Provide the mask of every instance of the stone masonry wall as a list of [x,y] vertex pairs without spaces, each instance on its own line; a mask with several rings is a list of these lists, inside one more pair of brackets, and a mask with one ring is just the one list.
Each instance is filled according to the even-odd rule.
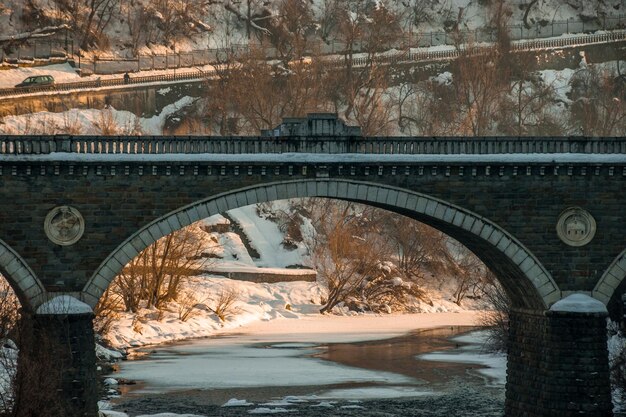
[[[519,166],[510,164],[443,165],[439,164],[399,165],[388,163],[338,163],[328,164],[276,162],[207,164],[186,161],[173,163],[47,163],[21,162],[0,164],[0,238],[21,255],[49,291],[80,291],[99,266],[122,242],[151,221],[197,201],[244,187],[298,180],[333,179],[359,181],[423,193],[469,210],[492,221],[515,237],[533,253],[550,273],[562,291],[591,291],[607,267],[626,246],[626,217],[622,214],[626,203],[624,188],[624,166],[599,166],[580,164],[569,166],[525,164]],[[51,242],[44,233],[43,222],[50,210],[59,205],[74,206],[85,218],[85,235],[73,246],[61,247]],[[590,212],[598,223],[594,240],[582,247],[567,247],[556,235],[555,227],[560,213],[570,206],[579,206]],[[524,278],[516,274],[515,265],[504,265],[507,258],[485,246],[483,241],[462,235],[457,228],[447,224],[435,225],[470,247],[494,269],[502,280],[510,280],[513,288]],[[514,300],[518,306],[532,305],[533,293],[521,292]],[[426,223],[433,218],[406,213]],[[386,208],[395,209],[392,201]],[[293,182],[287,189],[295,189]]]
[[97,405],[97,386],[95,345],[92,314],[25,315],[22,326],[23,334],[28,340],[22,340],[18,365],[17,403],[15,407],[18,417],[30,417],[39,415],[73,417],[94,417],[98,416]]
[[535,312],[513,311],[510,316],[510,334],[508,352],[506,404],[506,417],[603,417],[612,416],[612,407],[610,391],[605,315],[596,313],[590,314],[551,312]]

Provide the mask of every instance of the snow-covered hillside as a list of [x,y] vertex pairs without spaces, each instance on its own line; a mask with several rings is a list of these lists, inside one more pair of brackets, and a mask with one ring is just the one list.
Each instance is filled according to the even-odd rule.
[[129,111],[120,111],[110,107],[103,109],[73,109],[58,113],[52,112],[40,112],[15,116],[7,116],[0,119],[0,134],[58,134],[67,133],[77,135],[96,135],[100,134],[113,135],[162,135],[164,126],[168,117],[182,108],[188,106],[194,102],[193,98],[186,96],[175,102],[166,106],[160,114],[147,118],[139,117]]
[[[398,16],[401,25],[406,31],[419,32],[450,30],[453,26],[463,30],[473,30],[487,26],[492,15],[491,2],[480,0],[426,0],[412,1],[390,0],[349,0],[273,1],[253,0],[245,2],[227,0],[207,2],[194,0],[140,1],[101,1],[97,2],[49,0],[0,0],[0,25],[3,37],[20,37],[40,27],[69,25],[77,44],[83,44],[87,55],[128,57],[138,53],[161,53],[223,47],[233,44],[248,42],[248,33],[253,40],[274,37],[283,29],[274,19],[287,13],[301,24],[299,30],[320,39],[332,38],[340,23],[336,20],[344,12],[354,20],[367,20],[378,10],[385,8]],[[511,25],[545,25],[553,21],[584,20],[589,22],[623,14],[625,6],[623,0],[506,0]]]

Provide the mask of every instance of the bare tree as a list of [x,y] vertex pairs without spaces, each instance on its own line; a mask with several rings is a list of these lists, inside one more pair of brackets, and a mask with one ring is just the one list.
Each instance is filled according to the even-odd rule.
[[393,246],[398,269],[402,276],[408,280],[418,285],[422,284],[424,277],[424,271],[431,266],[432,260],[441,259],[444,255],[446,251],[445,245],[446,239],[442,233],[424,224],[400,215],[388,212],[385,224],[389,240]]
[[498,49],[486,49],[479,52],[474,51],[471,45],[467,49],[462,50],[459,58],[455,61],[456,71],[453,84],[455,88],[456,100],[459,106],[459,134],[465,135],[482,136],[494,132],[495,124],[499,111],[501,98],[505,92],[509,91],[509,85],[510,76],[506,73],[511,69],[501,65],[501,56]]
[[489,271],[479,258],[463,245],[452,238],[448,238],[447,244],[449,248],[446,260],[449,266],[449,272],[455,280],[456,284],[453,294],[453,301],[460,306],[466,297],[479,298],[484,297],[485,289],[489,284]]
[[319,276],[326,286],[328,291],[327,299],[324,306],[320,310],[321,314],[328,312],[338,304],[357,294],[359,290],[367,279],[376,275],[378,267],[380,254],[373,244],[364,237],[362,232],[359,228],[359,216],[353,204],[344,202],[338,203],[326,201],[320,211],[323,221],[316,224],[317,234],[312,245],[313,261]]
[[309,37],[314,32],[314,23],[313,16],[309,3],[299,0],[282,0],[279,5],[277,15],[270,20],[270,33],[268,37],[271,44],[275,47],[277,52],[285,67],[289,67],[290,61],[302,57],[307,50]]
[[572,78],[570,83],[572,87],[571,96],[572,101],[570,121],[575,133],[591,136],[623,136],[626,132],[626,107],[624,97],[619,95],[622,81],[621,77],[615,77],[611,72],[599,70],[595,67],[588,66],[578,71]]
[[112,283],[112,292],[120,297],[126,311],[136,312],[143,301],[148,307],[161,308],[165,303],[176,299],[180,288],[186,277],[198,272],[198,268],[205,266],[208,259],[203,254],[207,249],[202,237],[202,232],[194,225],[166,236],[144,250],[125,267]]
[[482,325],[487,326],[487,338],[485,342],[485,346],[488,351],[499,352],[506,352],[508,339],[509,327],[509,317],[511,306],[510,300],[503,287],[497,280],[494,274],[488,271],[486,281],[489,285],[485,288],[484,295],[485,302],[483,307],[484,309],[479,320]]

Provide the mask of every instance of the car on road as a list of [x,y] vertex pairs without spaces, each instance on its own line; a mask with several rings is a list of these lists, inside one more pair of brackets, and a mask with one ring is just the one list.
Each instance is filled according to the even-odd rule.
[[30,87],[45,86],[49,86],[54,85],[55,82],[53,76],[49,75],[37,75],[28,77],[14,87],[19,88]]

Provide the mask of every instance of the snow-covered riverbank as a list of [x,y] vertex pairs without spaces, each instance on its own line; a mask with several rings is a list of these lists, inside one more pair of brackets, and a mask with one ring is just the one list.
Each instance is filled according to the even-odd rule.
[[[337,315],[320,315],[321,300],[326,291],[317,283],[300,281],[276,283],[256,283],[234,280],[216,276],[200,276],[190,278],[183,291],[194,297],[193,303],[198,306],[186,321],[180,319],[182,304],[173,301],[162,311],[143,309],[136,314],[120,313],[106,336],[106,340],[114,347],[122,349],[202,337],[232,333],[263,334],[270,332],[283,334],[285,338],[301,337],[303,341],[330,342],[384,339],[399,335],[416,328],[428,328],[451,324],[464,325],[475,324],[476,313],[466,310],[443,298],[434,299],[433,305],[423,303],[418,305],[421,312],[434,314],[419,314],[382,316],[374,314],[359,314],[340,308],[336,309]],[[233,291],[237,298],[231,316],[223,322],[211,311],[220,295],[228,291]]]

